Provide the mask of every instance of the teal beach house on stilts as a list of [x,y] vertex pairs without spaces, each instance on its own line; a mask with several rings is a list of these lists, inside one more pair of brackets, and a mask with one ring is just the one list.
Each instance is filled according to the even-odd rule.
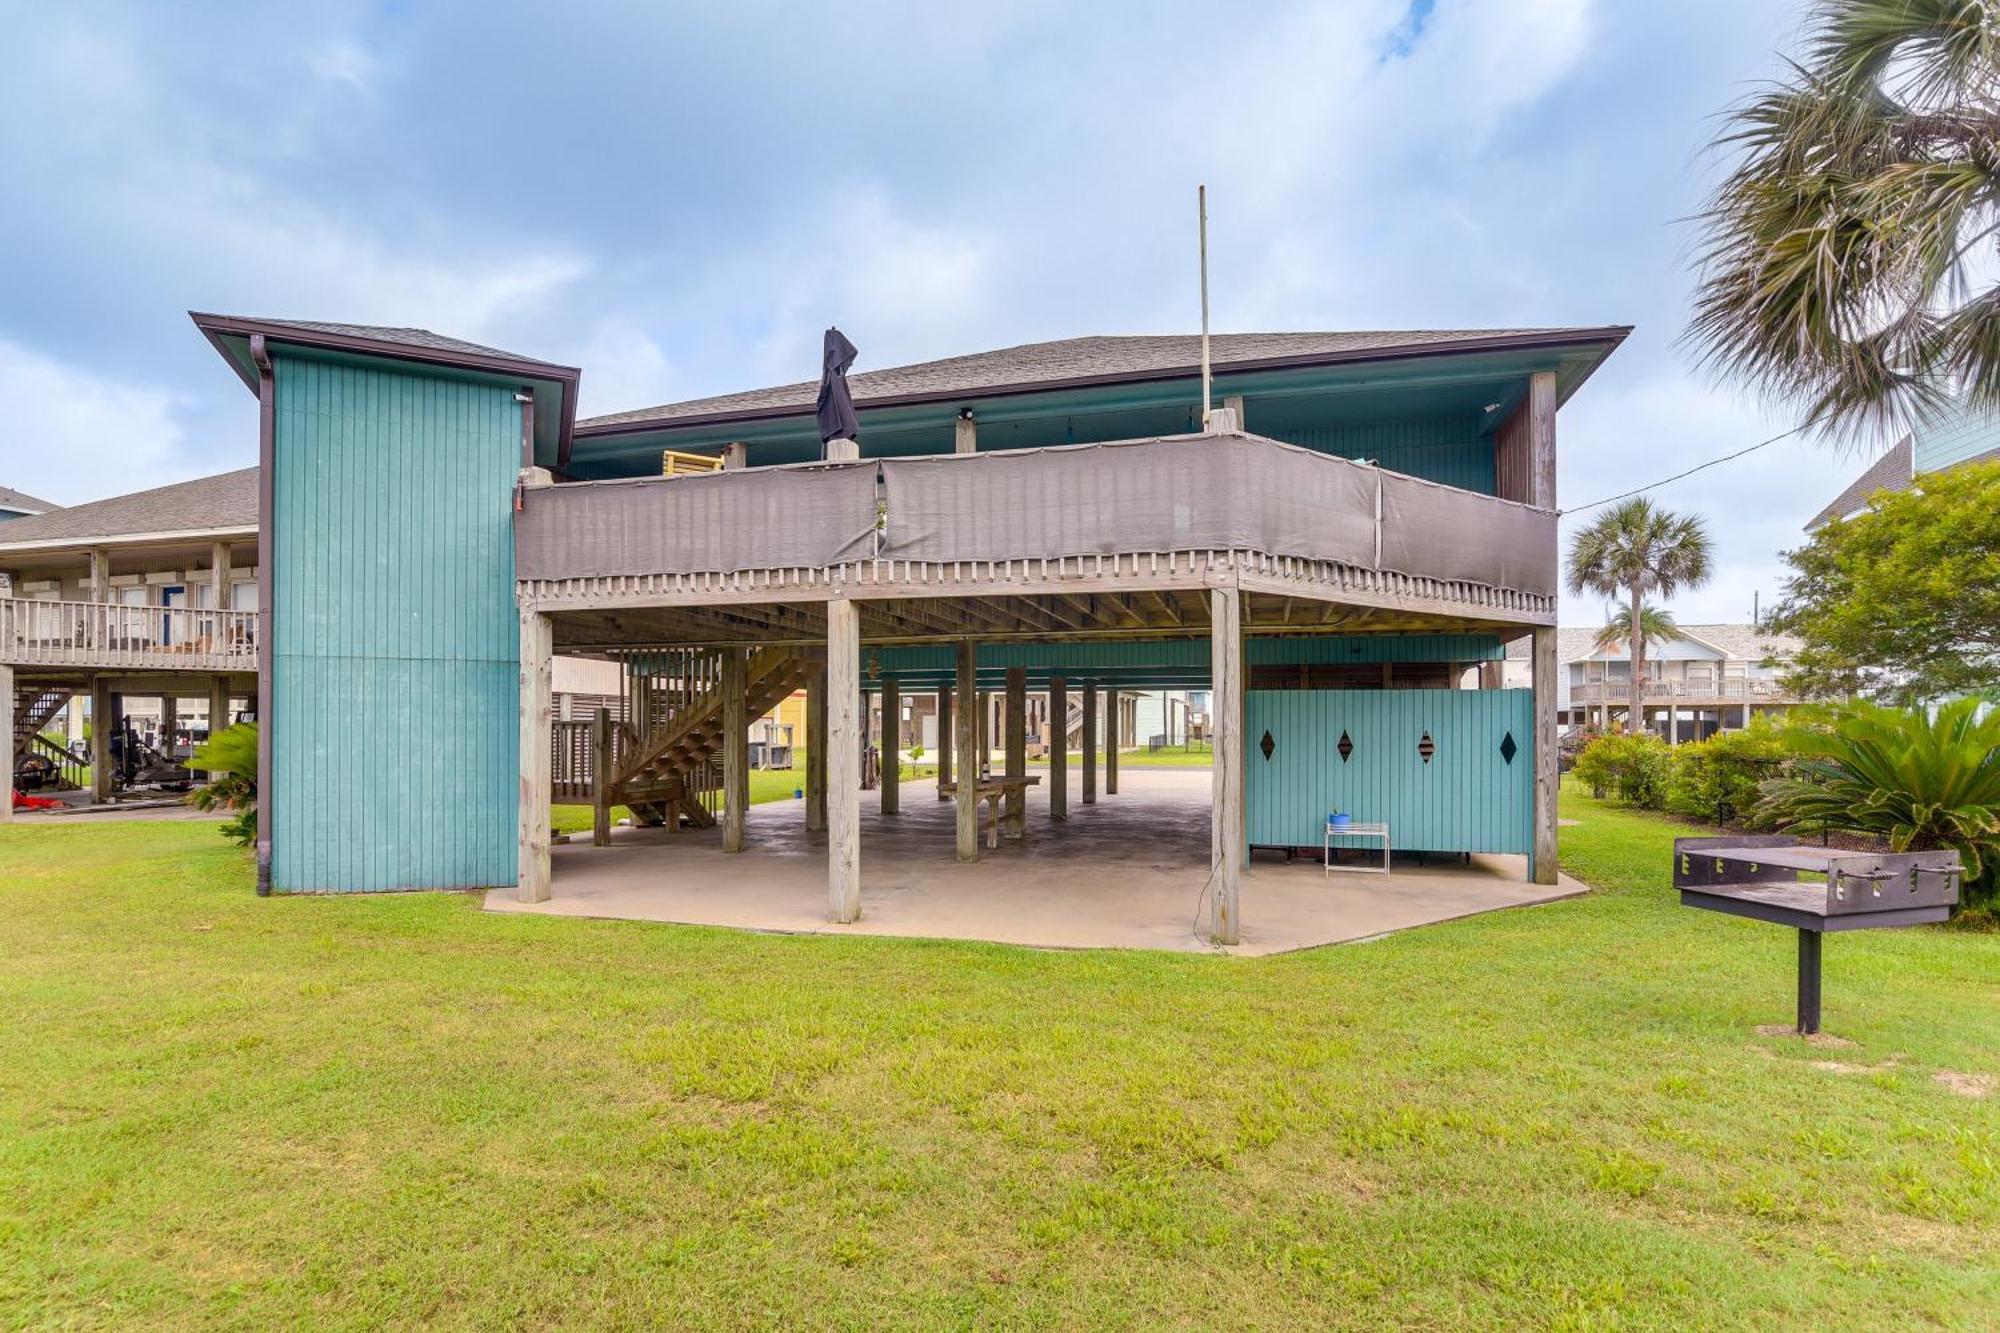
[[[1213,748],[1203,933],[1230,944],[1257,903],[1242,892],[1254,848],[1318,852],[1330,808],[1388,826],[1398,852],[1518,854],[1535,882],[1553,880],[1558,411],[1623,339],[1626,328],[1222,335],[1213,339],[1214,397],[1204,404],[1196,337],[1086,337],[852,374],[859,440],[819,440],[811,382],[577,420],[579,371],[418,330],[200,315],[194,321],[260,401],[258,560],[263,884],[274,893],[507,886],[527,904],[561,894],[565,859],[552,869],[550,805],[559,797],[596,807],[595,843],[612,842],[611,807],[658,833],[663,867],[681,841],[756,852],[747,812],[749,723],[798,689],[808,694],[799,816],[824,867],[826,919],[851,922],[869,909],[866,843],[905,811],[893,763],[863,819],[864,752],[902,743],[909,699],[935,694],[946,866],[999,854],[1077,817],[1121,743],[1121,700],[1142,689],[1202,690]],[[618,662],[623,688],[601,713],[563,718],[550,705],[550,662],[559,654]],[[1533,641],[1533,688],[1499,688],[1507,642]],[[1030,741],[1055,760],[1032,782],[1023,775]]]

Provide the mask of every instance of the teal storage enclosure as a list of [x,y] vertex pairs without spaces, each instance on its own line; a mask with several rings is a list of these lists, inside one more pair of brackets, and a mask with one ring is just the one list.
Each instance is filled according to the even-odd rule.
[[1347,691],[1281,690],[1247,692],[1245,713],[1246,823],[1251,846],[1320,847],[1327,815],[1338,807],[1359,822],[1388,822],[1394,848],[1413,851],[1526,853],[1530,850],[1534,761],[1531,690],[1392,690]]
[[343,891],[482,886],[515,882],[518,756],[518,619],[515,608],[511,500],[520,451],[521,413],[511,389],[392,369],[282,355],[275,358],[273,566],[272,883],[280,891]]

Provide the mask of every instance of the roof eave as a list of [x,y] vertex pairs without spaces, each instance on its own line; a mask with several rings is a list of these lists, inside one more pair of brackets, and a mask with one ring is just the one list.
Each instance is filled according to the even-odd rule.
[[189,310],[190,319],[254,393],[258,388],[255,368],[236,356],[225,340],[261,334],[268,340],[297,346],[427,364],[506,377],[553,380],[563,385],[563,409],[557,447],[558,465],[567,464],[572,447],[580,369],[523,358],[447,350],[385,340],[299,328],[280,323]]
[[205,540],[255,537],[259,527],[253,523],[245,525],[228,525],[198,528],[131,533],[83,535],[9,542],[0,540],[0,555],[68,549],[82,550]]
[[[1291,355],[1217,363],[1210,368],[1215,376],[1482,353],[1603,345],[1575,382],[1580,386],[1632,331],[1632,326],[1624,325],[1544,333],[1500,335],[1445,344],[1404,344],[1392,347]],[[854,404],[859,409],[882,409],[1066,390],[1174,380],[1198,376],[1202,371],[1199,362],[1185,366],[998,384],[967,389],[859,397]],[[805,405],[716,412],[592,425],[589,421],[575,425],[575,433],[589,439],[737,422],[762,421],[811,415],[813,407]]]

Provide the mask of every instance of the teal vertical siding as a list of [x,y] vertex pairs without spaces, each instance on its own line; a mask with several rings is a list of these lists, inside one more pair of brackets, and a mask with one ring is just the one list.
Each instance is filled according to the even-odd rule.
[[[1360,822],[1389,822],[1394,847],[1405,850],[1526,853],[1530,848],[1534,754],[1530,690],[1380,690],[1376,691],[1250,691],[1246,699],[1245,758],[1248,837],[1252,846],[1320,846],[1325,816],[1336,807]],[[1352,754],[1344,762],[1336,746],[1344,730],[1352,742]],[[1503,740],[1511,732],[1517,749],[1510,764],[1501,754]],[[1427,764],[1418,747],[1427,731],[1436,749]],[[1268,760],[1261,746],[1267,732],[1273,740]]]
[[511,389],[293,357],[277,358],[274,514],[273,883],[279,890],[374,890],[507,884],[514,882],[518,756],[518,622],[514,606],[511,495],[519,454],[520,414]]
[[1495,494],[1496,484],[1493,440],[1480,434],[1478,419],[1467,416],[1446,417],[1352,425],[1306,426],[1263,432],[1283,441],[1349,458],[1371,459],[1387,469],[1484,494]]

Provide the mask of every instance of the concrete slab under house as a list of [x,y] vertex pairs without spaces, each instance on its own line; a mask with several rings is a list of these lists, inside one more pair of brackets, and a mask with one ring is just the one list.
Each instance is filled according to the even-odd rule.
[[[811,382],[577,421],[578,371],[417,330],[199,315],[194,321],[260,400],[254,681],[262,727],[260,885],[273,892],[494,888],[494,905],[791,929],[814,925],[1050,943],[1162,944],[1183,926],[1190,941],[1265,950],[1340,939],[1554,892],[1558,411],[1627,334],[1625,328],[1218,335],[1207,402],[1197,337],[1077,338],[852,375],[859,440],[820,442]],[[1135,694],[1163,690],[1203,699],[1213,767],[1176,778],[1118,772],[1117,753],[1137,740]],[[749,809],[750,724],[803,689],[803,800]],[[1364,890],[1320,871],[1328,813],[1389,826],[1396,873]],[[617,686],[588,717],[557,716],[550,675],[561,656],[615,664]],[[908,745],[916,717],[937,745],[938,783],[907,786],[872,756]],[[558,799],[595,806],[593,834],[552,850],[550,807]],[[1531,644],[1528,687],[1502,686],[1507,644]],[[0,660],[17,660],[26,633],[0,622]],[[618,805],[638,827],[613,832]]]

